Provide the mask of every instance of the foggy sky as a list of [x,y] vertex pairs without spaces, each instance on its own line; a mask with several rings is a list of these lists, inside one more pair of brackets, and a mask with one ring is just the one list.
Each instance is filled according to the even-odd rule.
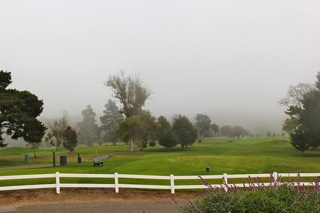
[[314,83],[320,67],[320,1],[316,0],[219,0],[157,0],[111,0],[107,1],[89,0],[30,0],[26,1],[10,0],[0,0],[0,69],[12,72],[13,83],[11,88],[31,91],[44,101],[44,111],[42,115],[49,118],[60,117],[66,109],[71,116],[78,116],[89,103],[99,117],[111,95],[111,90],[103,84],[110,75],[115,75],[121,68],[128,74],[139,74],[141,78],[153,92],[146,106],[155,116],[164,115],[169,119],[176,114],[182,114],[192,118],[198,113],[208,114],[214,123],[221,124],[241,125],[249,129],[280,131],[285,108],[278,105],[277,101],[284,97],[289,86],[302,82]]

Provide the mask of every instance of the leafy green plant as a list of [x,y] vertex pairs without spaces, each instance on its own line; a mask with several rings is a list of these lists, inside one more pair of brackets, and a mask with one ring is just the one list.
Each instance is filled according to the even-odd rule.
[[[297,182],[291,182],[289,181],[285,182],[280,179],[280,182],[274,181],[272,175],[270,175],[270,186],[265,186],[258,178],[258,183],[254,183],[250,177],[248,179],[249,187],[238,188],[235,184],[231,185],[224,184],[219,187],[213,187],[203,179],[204,184],[209,188],[205,189],[202,197],[186,205],[180,205],[182,212],[196,213],[227,212],[283,212],[320,212],[320,186],[319,182],[320,178],[319,176],[315,182],[310,180],[309,181],[309,185],[306,186],[300,182],[300,176],[298,173]],[[171,196],[169,196],[175,203],[179,205]]]

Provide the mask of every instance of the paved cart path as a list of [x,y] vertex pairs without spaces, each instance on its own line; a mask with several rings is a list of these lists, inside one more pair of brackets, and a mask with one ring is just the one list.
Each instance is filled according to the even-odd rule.
[[[53,166],[52,162],[51,164],[29,164],[14,166],[10,166],[0,167],[0,170],[11,170],[20,169],[37,168],[42,168],[51,167]],[[101,161],[106,159],[112,156],[112,155],[121,153],[123,152],[113,152],[115,153],[110,153],[101,155],[94,158],[93,157],[93,161]],[[60,166],[58,162],[56,163],[56,167]]]
[[93,161],[101,161],[106,159],[112,156],[112,155],[121,153],[123,152],[113,152],[115,153],[110,153],[98,156],[93,159]]
[[[54,165],[52,164],[25,164],[27,165],[12,166],[0,167],[0,170],[10,170],[21,169],[36,168],[42,168],[51,167]],[[55,165],[58,166],[60,165]]]

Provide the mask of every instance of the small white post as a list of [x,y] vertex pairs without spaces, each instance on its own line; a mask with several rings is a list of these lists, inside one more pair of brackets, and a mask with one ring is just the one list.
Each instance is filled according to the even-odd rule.
[[172,173],[170,176],[170,180],[171,194],[175,194],[174,180],[174,176]]
[[119,184],[118,175],[117,171],[114,175],[115,181],[115,192],[118,193],[119,193]]
[[60,177],[59,172],[56,172],[56,193],[59,194],[60,194]]
[[227,173],[224,173],[223,176],[223,182],[224,184],[223,185],[226,192],[228,191],[228,187],[226,186],[228,183]]
[[273,172],[274,185],[275,184],[276,184],[278,180],[277,181],[278,177],[278,173],[277,172]]
[[224,172],[223,177],[224,184],[228,184],[227,173],[225,173]]

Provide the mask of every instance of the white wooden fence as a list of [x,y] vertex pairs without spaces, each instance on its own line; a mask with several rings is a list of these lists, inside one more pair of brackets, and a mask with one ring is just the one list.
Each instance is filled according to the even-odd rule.
[[[118,193],[120,188],[150,189],[170,190],[173,195],[175,190],[188,189],[202,189],[206,188],[205,184],[201,181],[199,181],[199,185],[176,185],[174,180],[201,180],[199,176],[176,176],[172,175],[168,176],[142,175],[118,174],[119,173],[109,174],[72,174],[55,172],[55,174],[22,175],[12,176],[0,176],[0,191],[32,189],[55,188],[57,194],[60,194],[60,188],[114,188],[116,193]],[[267,186],[278,181],[279,177],[295,179],[299,176],[313,178],[314,183],[318,181],[318,177],[320,177],[320,173],[305,173],[295,174],[273,172],[272,174],[245,174],[227,175],[226,173],[222,175],[206,175],[200,176],[210,184],[210,180],[216,179],[221,180],[221,184],[211,184],[212,187],[225,187],[229,186],[246,187],[252,187],[252,183],[230,184],[229,185],[228,180],[232,179],[248,179],[249,176],[253,179],[258,178],[269,178],[269,181],[262,183]],[[42,179],[44,178],[50,178],[55,179],[54,183],[50,184],[23,185],[13,186],[2,186],[1,181],[10,180],[35,179]],[[74,183],[61,183],[60,178],[91,178],[114,179],[114,184],[96,184]],[[136,179],[159,180],[168,180],[168,185],[153,185],[131,184],[123,184],[119,183],[119,179]],[[309,185],[311,182],[302,182],[299,184]]]

